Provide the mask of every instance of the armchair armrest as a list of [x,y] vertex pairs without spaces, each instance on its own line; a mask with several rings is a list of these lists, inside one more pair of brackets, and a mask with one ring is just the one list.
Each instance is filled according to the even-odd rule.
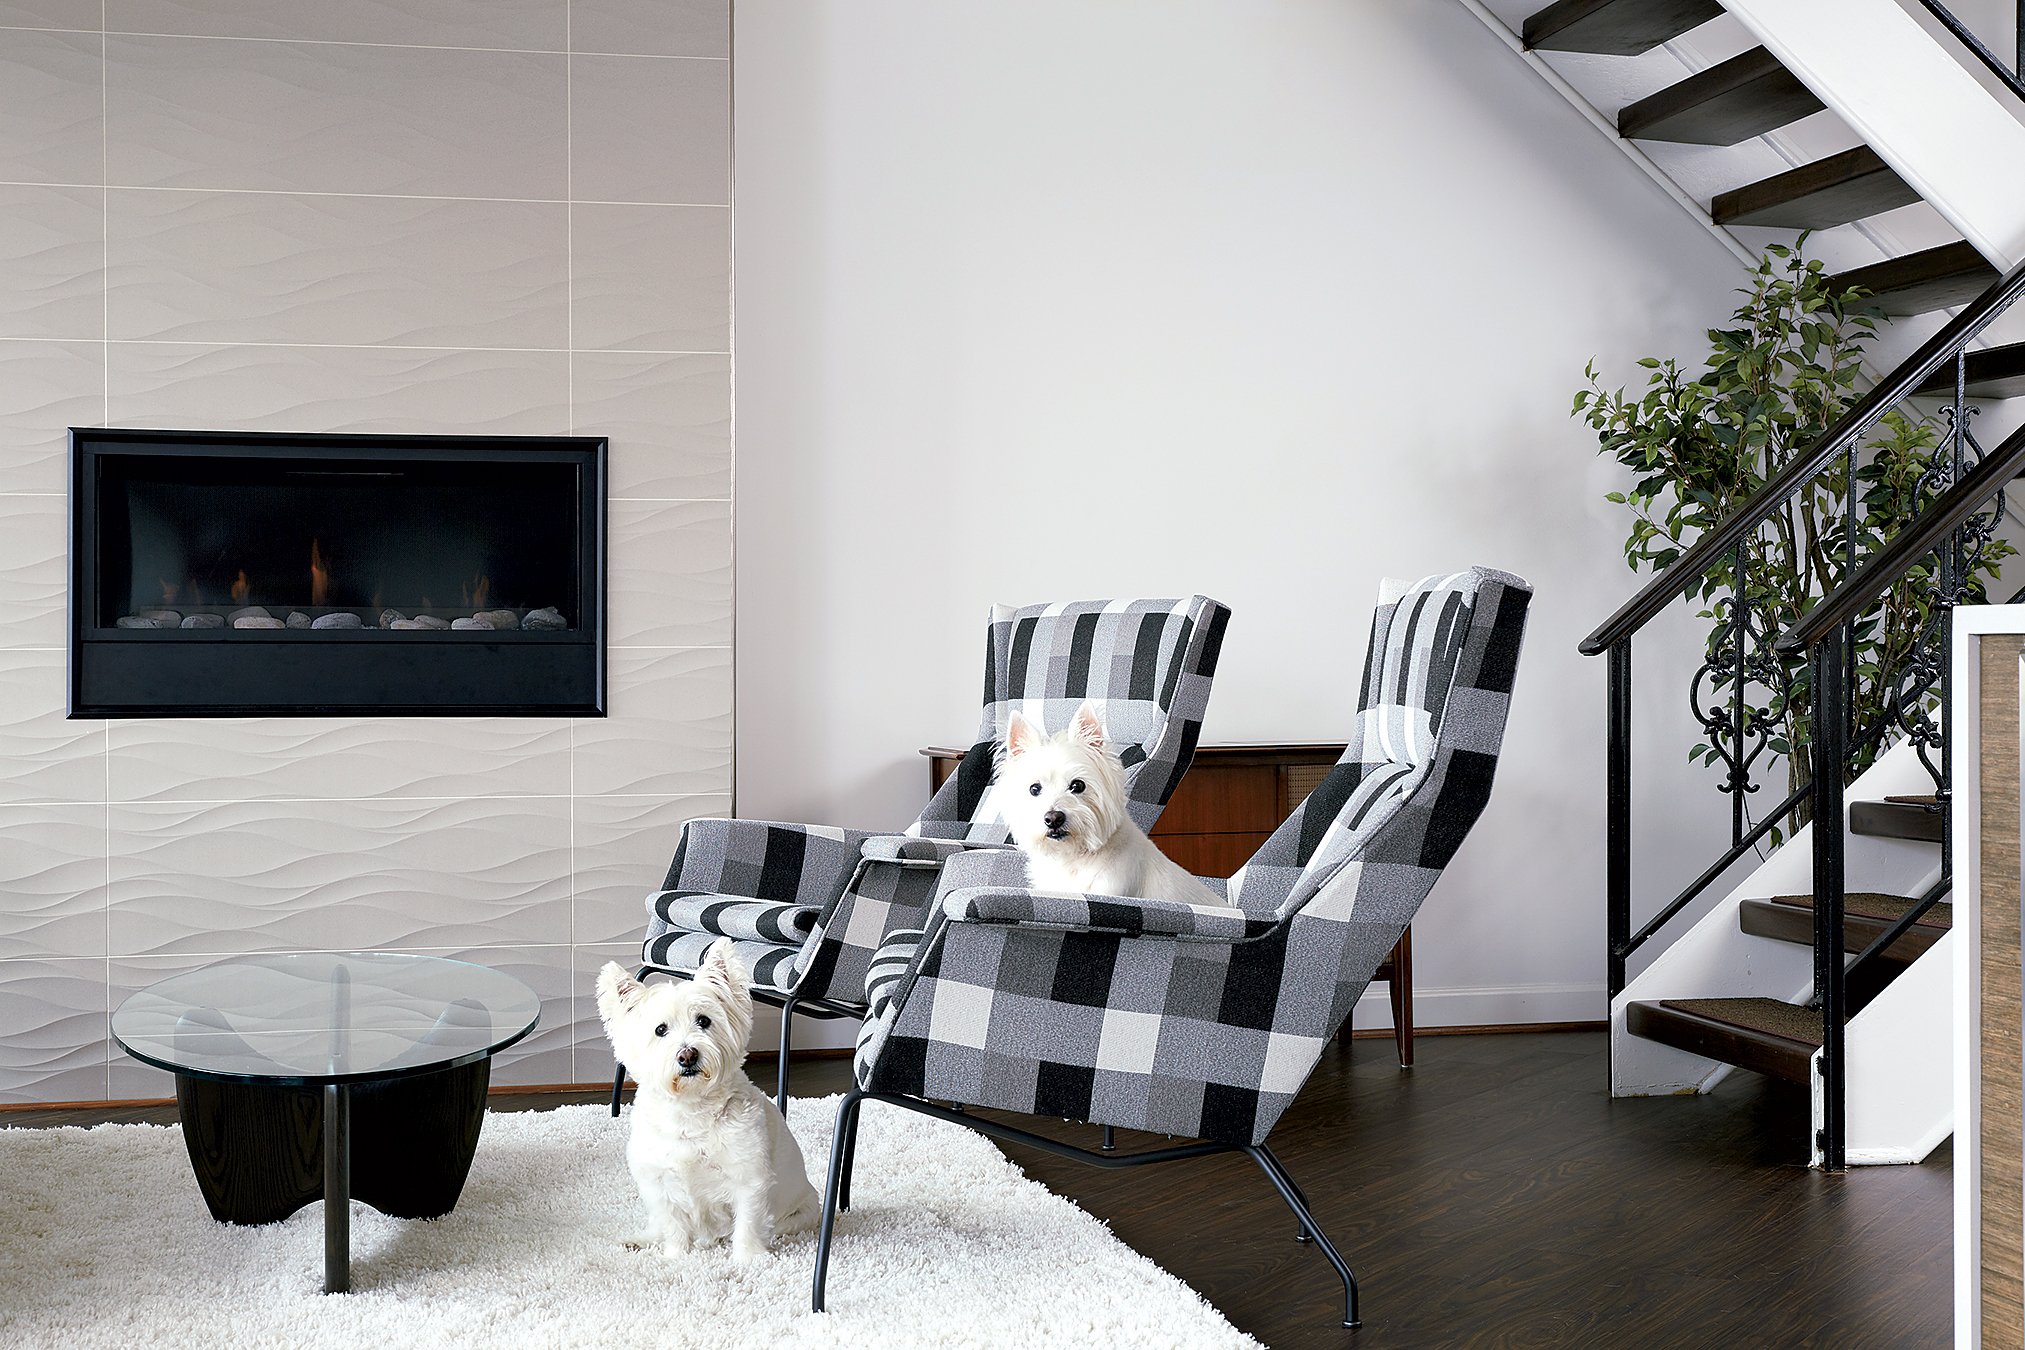
[[1222,943],[1238,942],[1262,936],[1278,925],[1275,917],[1252,915],[1234,907],[1197,905],[1149,898],[1037,891],[1021,888],[985,885],[949,890],[942,899],[943,914],[953,922],[1006,925],[1018,927]]
[[860,852],[866,860],[898,863],[903,866],[940,867],[950,859],[968,852],[988,850],[1010,850],[1011,844],[899,835],[879,835],[866,839]]
[[737,818],[700,818],[686,822],[661,890],[710,893],[819,907],[832,902],[849,879],[867,832],[841,828]]

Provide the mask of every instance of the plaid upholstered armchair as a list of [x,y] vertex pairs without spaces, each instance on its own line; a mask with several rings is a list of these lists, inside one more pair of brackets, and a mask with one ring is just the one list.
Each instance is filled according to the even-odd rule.
[[[871,1006],[856,1049],[855,1084],[839,1108],[815,1272],[814,1305],[821,1310],[835,1213],[847,1207],[860,1104],[875,1099],[1113,1168],[1243,1150],[1266,1174],[1344,1282],[1347,1325],[1357,1325],[1355,1279],[1265,1141],[1485,806],[1501,743],[1530,591],[1517,577],[1476,569],[1407,586],[1388,583],[1374,620],[1358,715],[1346,753],[1321,785],[1227,884],[1224,907],[1028,890],[1017,854],[983,853],[949,860],[924,930],[892,932],[871,965]],[[1088,1152],[940,1104],[996,1108],[1201,1140],[1132,1154]]]
[[[785,1111],[793,1016],[862,1018],[868,1006],[866,981],[874,957],[894,932],[921,929],[945,860],[972,850],[1006,848],[1010,841],[991,794],[996,746],[1014,709],[1060,728],[1086,698],[1096,703],[1125,766],[1132,817],[1150,829],[1191,763],[1230,611],[1199,594],[1185,599],[1108,600],[993,609],[988,630],[983,711],[977,739],[956,771],[903,833],[883,835],[839,828],[741,819],[703,819],[685,825],[662,889],[647,897],[649,920],[640,973],[688,977],[716,937],[730,936],[752,977],[754,997],[782,1009],[776,1098]],[[612,1112],[618,1114],[625,1068],[615,1072]]]

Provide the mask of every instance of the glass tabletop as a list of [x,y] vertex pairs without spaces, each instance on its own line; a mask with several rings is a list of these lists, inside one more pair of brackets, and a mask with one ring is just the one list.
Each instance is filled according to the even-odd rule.
[[134,1058],[175,1072],[217,1079],[306,1084],[391,1078],[464,1065],[505,1048],[532,1031],[540,1011],[537,995],[518,979],[480,965],[430,956],[378,952],[248,956],[174,976],[128,998],[111,1017],[112,1036]]

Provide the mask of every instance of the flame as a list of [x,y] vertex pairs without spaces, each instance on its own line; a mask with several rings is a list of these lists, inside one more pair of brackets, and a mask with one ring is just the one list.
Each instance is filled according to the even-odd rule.
[[425,594],[421,599],[421,607],[426,610],[432,610],[435,608],[433,600]]
[[370,604],[372,609],[376,611],[383,607],[382,589],[376,587],[371,598]]
[[323,607],[328,604],[330,573],[328,560],[321,555],[319,542],[313,538],[310,568],[311,574],[311,601],[313,606]]
[[188,583],[191,596],[191,604],[196,607],[201,607],[207,604],[202,588],[194,579],[190,579]]
[[487,608],[490,586],[489,577],[480,573],[473,581],[460,587],[463,606],[481,610]]
[[165,607],[173,605],[179,592],[180,587],[158,578],[160,586],[163,604]]
[[240,570],[235,581],[230,588],[230,595],[235,605],[242,606],[246,605],[250,589],[247,575],[244,571]]

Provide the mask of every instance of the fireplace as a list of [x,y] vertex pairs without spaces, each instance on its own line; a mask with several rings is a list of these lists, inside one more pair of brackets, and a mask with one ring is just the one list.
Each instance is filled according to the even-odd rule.
[[72,428],[70,714],[74,717],[285,715],[603,715],[606,441],[587,437],[439,437],[183,432]]

